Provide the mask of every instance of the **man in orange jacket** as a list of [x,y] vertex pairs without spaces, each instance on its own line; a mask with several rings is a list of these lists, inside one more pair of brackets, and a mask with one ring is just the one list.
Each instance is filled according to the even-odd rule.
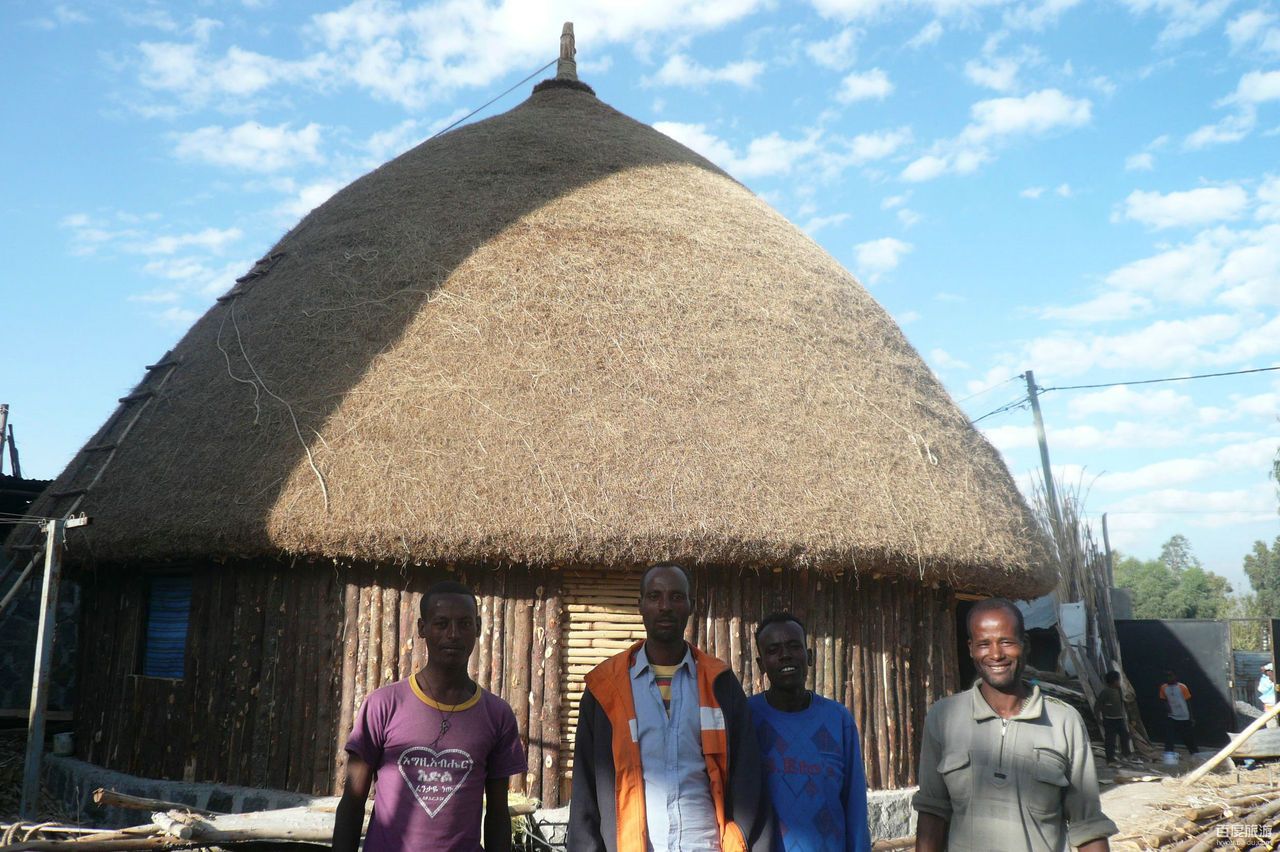
[[687,644],[682,636],[691,613],[690,582],[681,566],[668,563],[651,566],[642,579],[639,608],[648,638],[600,664],[587,675],[577,728],[567,848],[580,852],[755,852],[772,852],[772,814],[755,734],[743,688],[726,663]]

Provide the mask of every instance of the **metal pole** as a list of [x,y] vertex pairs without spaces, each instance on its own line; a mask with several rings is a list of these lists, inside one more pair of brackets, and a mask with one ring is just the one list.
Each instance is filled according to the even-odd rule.
[[37,637],[28,728],[26,760],[23,781],[20,811],[21,819],[34,820],[38,810],[45,727],[45,715],[55,633],[62,551],[66,525],[66,519],[53,519],[46,524],[45,570],[43,583],[40,620]]
[[4,453],[7,431],[7,424],[9,409],[9,405],[0,403],[0,475],[2,475],[4,470]]
[[[1033,371],[1029,370],[1024,374],[1035,423],[1048,500],[1052,516],[1051,520],[1056,528],[1056,532],[1060,534],[1064,526],[1052,473],[1045,429],[1038,400],[1038,389],[1035,384]],[[1055,545],[1059,542],[1055,536]]]

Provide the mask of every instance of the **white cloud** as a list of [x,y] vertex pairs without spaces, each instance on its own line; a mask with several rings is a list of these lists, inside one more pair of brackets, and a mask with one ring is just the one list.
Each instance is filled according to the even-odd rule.
[[1020,197],[1033,200],[1038,199],[1043,195],[1045,188],[1041,186],[1027,187],[1019,192]]
[[1209,477],[1215,472],[1216,467],[1213,462],[1205,459],[1170,459],[1142,466],[1132,471],[1109,473],[1105,473],[1097,479],[1095,486],[1099,491],[1126,491],[1165,488],[1173,486],[1189,484]]
[[801,227],[806,233],[812,235],[825,228],[841,224],[849,219],[849,214],[845,213],[839,213],[825,216],[814,216],[807,220]]
[[897,217],[901,225],[905,228],[910,228],[922,221],[921,215],[910,209],[906,208],[902,208],[897,211]]
[[300,219],[329,199],[332,195],[345,186],[346,182],[338,180],[322,180],[305,185],[298,189],[293,196],[278,206],[275,211],[282,216],[291,220]]
[[161,235],[142,242],[126,246],[126,250],[132,253],[147,255],[171,255],[180,250],[195,248],[217,253],[244,236],[241,230],[235,227],[226,229],[206,228],[197,232],[174,235]]
[[1055,23],[1062,14],[1079,4],[1080,0],[1043,0],[1037,5],[1024,4],[1005,12],[1004,20],[1006,25],[1013,29],[1026,29],[1041,31]]
[[1182,145],[1187,150],[1200,150],[1210,146],[1238,142],[1250,134],[1256,125],[1256,110],[1249,105],[1234,113],[1229,114],[1216,123],[1202,126],[1187,136]]
[[655,122],[654,128],[708,158],[736,177],[744,179],[785,174],[789,173],[801,159],[815,154],[819,149],[817,135],[811,135],[803,139],[788,140],[776,132],[750,140],[744,153],[739,154],[732,145],[708,131],[705,125],[673,122]]
[[1092,119],[1092,105],[1088,99],[1071,97],[1056,89],[1045,89],[1020,97],[1006,97],[975,102],[970,109],[970,122],[956,138],[935,143],[930,152],[914,159],[899,176],[909,182],[929,181],[947,173],[968,174],[994,158],[994,148],[1019,136],[1040,136],[1056,130],[1083,126]]
[[934,348],[929,353],[929,363],[936,368],[940,370],[966,370],[970,369],[970,365],[966,362],[953,356],[945,350],[940,348]]
[[884,100],[893,90],[893,85],[884,71],[878,67],[861,73],[856,72],[849,74],[842,80],[840,88],[836,95],[837,99],[843,103],[850,103],[869,99]]
[[907,325],[918,321],[921,317],[919,312],[912,310],[907,310],[895,316],[899,325]]
[[1166,417],[1182,414],[1193,408],[1194,404],[1190,396],[1168,389],[1137,391],[1125,386],[1116,386],[1088,393],[1073,394],[1068,404],[1068,413],[1075,418],[1084,418],[1099,414],[1141,414],[1156,417]]
[[1239,218],[1246,209],[1249,199],[1244,189],[1236,184],[1218,187],[1204,187],[1191,190],[1164,194],[1135,190],[1125,200],[1124,217],[1158,229],[1198,225]]
[[[373,133],[364,145],[369,154],[371,164],[380,165],[405,152],[425,140],[428,136],[418,119],[406,119],[393,127]],[[447,126],[451,121],[441,126]]]
[[880,207],[885,210],[893,209],[904,206],[910,199],[912,193],[908,192],[901,194],[887,197],[882,200]]
[[1277,16],[1264,8],[1257,8],[1241,14],[1228,23],[1225,29],[1233,51],[1241,51],[1253,48],[1264,54],[1280,53],[1280,29],[1277,25]]
[[1151,171],[1154,167],[1154,156],[1149,152],[1142,152],[1128,156],[1125,160],[1124,167],[1126,171]]
[[944,174],[948,171],[949,165],[948,159],[934,155],[924,155],[911,162],[903,171],[901,175],[902,179],[911,182],[921,182],[931,180]]
[[275,85],[317,81],[333,71],[326,57],[318,55],[299,61],[285,60],[232,46],[221,56],[210,56],[206,49],[207,31],[198,34],[195,42],[144,42],[139,45],[139,81],[148,89],[175,94],[193,106],[203,105],[215,98],[224,98],[231,104]]
[[890,156],[911,139],[910,129],[903,128],[863,134],[850,138],[823,135],[820,131],[810,131],[802,138],[788,139],[775,132],[749,141],[741,154],[734,145],[712,133],[702,124],[671,122],[654,122],[653,127],[711,160],[739,179],[747,179],[787,174],[798,168],[810,168],[828,176],[836,174],[848,167],[860,165]]
[[380,0],[357,0],[341,9],[313,16],[310,29],[337,70],[336,75],[376,97],[416,109],[462,88],[486,87],[515,72],[541,65],[548,53],[548,33],[558,33],[563,20],[573,19],[579,46],[599,53],[614,45],[633,47],[657,36],[675,32],[682,38],[717,29],[749,16],[765,5],[764,0],[647,0],[641,3],[609,0],[555,4],[505,0],[483,3],[461,2],[405,7]]
[[1229,6],[1232,0],[1122,0],[1124,5],[1136,14],[1154,13],[1165,17],[1167,22],[1159,37],[1159,41],[1163,43],[1177,42],[1198,34],[1218,20]]
[[1106,291],[1095,298],[1067,307],[1049,306],[1040,310],[1041,318],[1074,322],[1099,322],[1127,320],[1150,312],[1153,307],[1152,301],[1147,297],[1120,290]]
[[163,324],[179,328],[187,328],[201,316],[200,312],[189,308],[172,306],[155,315]]
[[1280,70],[1276,71],[1252,71],[1243,75],[1239,81],[1235,93],[1228,98],[1226,102],[1245,104],[1258,104],[1280,99]]
[[1280,392],[1266,392],[1261,394],[1245,397],[1239,397],[1234,400],[1234,408],[1237,413],[1250,416],[1259,416],[1270,418],[1280,416]]
[[1280,176],[1268,176],[1262,181],[1255,194],[1258,206],[1255,212],[1256,218],[1263,221],[1269,221],[1280,220]]
[[1022,134],[1037,135],[1061,128],[1074,128],[1088,124],[1092,116],[1091,103],[1088,99],[1071,97],[1056,89],[1044,89],[1020,98],[1010,97],[980,101],[971,107],[972,122],[960,135],[967,141],[982,142],[999,137]]
[[287,123],[274,126],[265,126],[251,121],[233,128],[209,126],[178,136],[175,152],[180,158],[253,171],[276,171],[296,165],[300,161],[319,162],[323,159],[318,149],[321,139],[321,127],[313,122],[295,131]]
[[806,46],[806,52],[813,61],[824,67],[839,71],[849,68],[856,59],[856,43],[859,33],[855,28],[845,28],[829,39],[811,43]]
[[965,74],[975,84],[1001,92],[1009,92],[1017,87],[1017,77],[1021,64],[1016,60],[1005,57],[993,57],[985,60],[971,60],[965,64]]
[[1069,198],[1074,197],[1074,191],[1069,183],[1062,183],[1054,189],[1054,193],[1060,197],[1065,198]]
[[1149,490],[1113,504],[1110,511],[1161,514],[1173,513],[1187,516],[1181,521],[1189,525],[1207,527],[1222,526],[1259,521],[1275,521],[1275,492],[1268,484],[1264,483],[1250,488],[1210,491],[1169,488]]
[[[1057,332],[1033,340],[1027,347],[1028,363],[1053,364],[1061,375],[1077,375],[1101,368],[1134,368],[1165,369],[1194,365],[1236,363],[1249,357],[1241,358],[1237,351],[1246,339],[1255,341],[1248,333],[1254,330],[1242,317],[1232,314],[1210,314],[1186,319],[1160,319],[1135,330],[1111,335],[1086,335]],[[1272,351],[1280,351],[1280,336],[1269,344]]]
[[647,78],[646,82],[660,85],[690,88],[703,88],[714,83],[727,83],[746,88],[753,86],[757,77],[766,69],[763,63],[751,60],[733,62],[719,68],[708,68],[682,54],[677,53],[671,56],[653,77]]
[[910,39],[906,43],[907,47],[917,50],[937,43],[945,32],[940,20],[934,19],[924,26]]
[[856,258],[855,263],[860,274],[869,283],[875,283],[886,273],[897,268],[903,256],[911,252],[914,247],[910,244],[892,237],[886,237],[861,243],[854,247]]

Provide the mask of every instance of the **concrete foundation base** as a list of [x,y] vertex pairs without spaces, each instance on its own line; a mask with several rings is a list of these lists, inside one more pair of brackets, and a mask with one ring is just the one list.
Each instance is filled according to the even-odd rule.
[[[45,790],[80,822],[103,828],[118,828],[147,823],[150,815],[142,811],[102,807],[93,803],[92,795],[95,789],[104,788],[130,795],[170,801],[219,812],[232,813],[294,807],[321,801],[334,802],[333,797],[316,797],[290,792],[211,784],[147,779],[108,770],[73,758],[46,755],[43,762]],[[916,787],[904,790],[870,791],[868,795],[868,821],[872,840],[897,838],[914,834],[917,816],[910,804]],[[569,808],[541,810],[535,816],[549,842],[563,844]]]
[[[911,806],[911,799],[918,787],[902,790],[874,791],[868,792],[868,819],[872,841],[890,839],[914,835],[916,823],[916,813]],[[539,823],[544,837],[552,843],[564,844],[569,807],[537,811],[535,818]]]

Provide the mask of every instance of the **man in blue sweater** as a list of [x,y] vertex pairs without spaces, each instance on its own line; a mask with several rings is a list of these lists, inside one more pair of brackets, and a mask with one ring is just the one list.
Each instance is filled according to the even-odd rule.
[[789,852],[869,852],[871,845],[867,816],[867,790],[858,733],[851,714],[843,705],[810,692],[805,685],[813,652],[807,648],[805,625],[789,613],[776,613],[764,618],[756,632],[757,663],[766,674],[770,685],[765,693],[753,696],[748,701],[756,730],[776,817],[777,848]]

